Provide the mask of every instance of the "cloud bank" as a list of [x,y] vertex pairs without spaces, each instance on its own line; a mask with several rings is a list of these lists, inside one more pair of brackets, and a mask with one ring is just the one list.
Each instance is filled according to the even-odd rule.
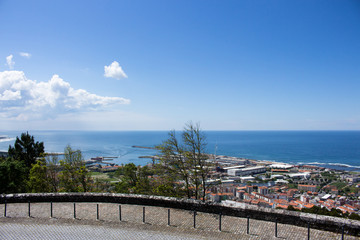
[[122,78],[127,78],[127,76],[123,70],[122,68],[117,61],[113,61],[109,66],[104,66],[104,76],[110,78],[114,78],[120,80]]
[[23,71],[5,71],[0,73],[0,117],[13,118],[21,120],[45,118],[52,118],[62,114],[72,112],[95,111],[100,110],[108,106],[118,104],[129,104],[130,100],[119,97],[113,97],[101,96],[87,92],[86,90],[72,88],[69,83],[60,78],[58,75],[54,75],[48,82],[39,82],[27,79]]

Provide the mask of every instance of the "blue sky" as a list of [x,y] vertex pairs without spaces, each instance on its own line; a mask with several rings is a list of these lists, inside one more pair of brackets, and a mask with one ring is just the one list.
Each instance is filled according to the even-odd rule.
[[187,121],[199,122],[204,130],[360,130],[360,1],[305,1],[269,0],[260,1],[166,1],[20,1],[0,0],[0,130],[25,130],[68,129],[91,130],[159,130],[180,129]]

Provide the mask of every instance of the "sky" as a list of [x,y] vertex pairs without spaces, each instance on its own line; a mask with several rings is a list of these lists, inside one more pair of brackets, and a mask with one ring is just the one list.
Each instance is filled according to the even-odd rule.
[[53,1],[0,0],[0,130],[160,130],[181,129],[189,120],[200,124],[203,130],[360,130],[360,0],[292,0],[233,0],[161,1],[157,0]]

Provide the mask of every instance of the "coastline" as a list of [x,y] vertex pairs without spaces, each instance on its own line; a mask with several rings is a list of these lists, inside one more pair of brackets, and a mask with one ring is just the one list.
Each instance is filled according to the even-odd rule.
[[[207,138],[207,152],[210,154],[223,155],[256,160],[266,162],[284,163],[296,165],[300,164],[311,165],[315,165],[333,169],[351,171],[360,171],[360,131],[205,131]],[[67,145],[82,151],[84,159],[88,159],[99,156],[118,156],[113,162],[120,165],[132,162],[136,165],[145,165],[152,160],[138,157],[143,156],[151,156],[157,153],[153,148],[167,138],[167,131],[161,131],[50,131],[29,131],[30,134],[34,135],[36,141],[40,141],[44,142],[46,152],[62,152]],[[14,143],[16,136],[20,136],[21,131],[2,131],[0,134],[0,150],[7,151],[8,147]],[[132,146],[143,146],[146,148],[138,148]]]

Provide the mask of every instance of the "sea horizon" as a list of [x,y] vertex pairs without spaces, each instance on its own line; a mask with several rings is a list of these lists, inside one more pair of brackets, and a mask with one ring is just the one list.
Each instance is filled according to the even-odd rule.
[[[257,160],[261,160],[294,164],[312,164],[341,170],[360,171],[360,130],[231,130],[204,130],[207,140],[207,153],[212,154],[223,155]],[[138,165],[144,165],[152,160],[138,157],[157,154],[157,150],[145,149],[136,149],[131,146],[154,147],[166,139],[169,131],[165,130],[117,130],[113,131],[107,130],[32,130],[26,131],[18,130],[14,131],[4,130],[0,132],[0,136],[6,136],[7,138],[0,139],[0,150],[7,151],[9,144],[13,145],[15,138],[23,132],[28,132],[35,137],[35,141],[43,141],[47,152],[63,152],[64,148],[68,145],[75,149],[80,149],[85,159],[100,156],[112,156],[117,157],[112,161],[116,164],[124,164],[132,162]],[[182,130],[175,130],[180,134]]]

